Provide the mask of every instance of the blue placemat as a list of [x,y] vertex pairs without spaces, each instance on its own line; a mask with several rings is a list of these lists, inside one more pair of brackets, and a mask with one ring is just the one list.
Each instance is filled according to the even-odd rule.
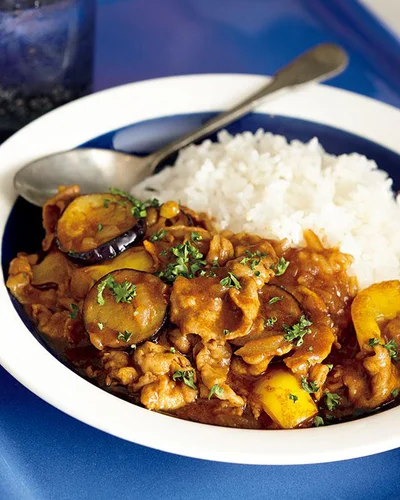
[[[207,462],[167,454],[125,442],[91,428],[59,412],[30,393],[0,368],[0,500],[51,499],[163,499],[167,500],[224,499],[363,499],[372,496],[376,499],[400,498],[397,481],[400,464],[400,450],[351,461],[317,465],[282,467],[245,466]],[[400,46],[398,40],[356,2],[349,0],[100,0],[98,9],[96,63],[96,88],[100,89],[127,82],[168,75],[213,72],[272,73],[301,51],[320,41],[334,41],[343,45],[352,57],[348,71],[332,81],[333,85],[366,94],[400,107]]]

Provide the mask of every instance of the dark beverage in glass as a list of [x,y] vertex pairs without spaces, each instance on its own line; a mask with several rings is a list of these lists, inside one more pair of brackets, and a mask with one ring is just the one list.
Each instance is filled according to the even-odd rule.
[[96,0],[0,0],[0,134],[4,138],[34,119],[50,110],[91,92],[92,81],[95,4]]

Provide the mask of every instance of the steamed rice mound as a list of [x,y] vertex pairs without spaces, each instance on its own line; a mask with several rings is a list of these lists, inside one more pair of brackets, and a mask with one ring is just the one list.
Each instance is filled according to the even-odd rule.
[[351,254],[355,259],[351,270],[356,274],[361,288],[380,281],[400,278],[400,212],[399,197],[395,198],[392,189],[392,181],[383,170],[378,169],[376,163],[357,153],[336,156],[326,153],[316,138],[305,144],[296,140],[289,143],[284,137],[258,130],[255,134],[247,132],[233,136],[224,131],[219,134],[217,144],[208,140],[197,146],[190,146],[180,152],[174,167],[165,168],[162,172],[146,180],[132,191],[135,196],[145,199],[156,196],[162,201],[175,199],[197,211],[204,211],[214,218],[220,229],[229,229],[235,232],[245,231],[269,238],[287,239],[294,247],[303,243],[303,229],[312,229],[321,239],[325,246],[339,246],[342,252]]

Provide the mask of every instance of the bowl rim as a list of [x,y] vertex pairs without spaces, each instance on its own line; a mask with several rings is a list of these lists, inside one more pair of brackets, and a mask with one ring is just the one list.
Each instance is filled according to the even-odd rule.
[[[283,430],[267,431],[226,428],[186,421],[146,410],[122,400],[96,387],[76,374],[61,363],[40,344],[22,322],[10,300],[2,278],[0,301],[4,325],[0,336],[0,362],[4,368],[28,389],[55,407],[85,423],[126,440],[164,451],[191,457],[234,463],[279,465],[317,463],[355,458],[385,451],[400,446],[400,431],[395,424],[400,414],[400,406],[363,419],[331,426],[287,431]],[[0,231],[3,239],[6,221],[16,198],[12,182],[13,176],[20,166],[41,156],[75,147],[93,138],[113,130],[142,121],[172,115],[205,112],[226,109],[240,99],[264,85],[269,78],[255,75],[221,74],[206,74],[162,78],[124,85],[99,92],[70,103],[47,114],[23,128],[0,146]],[[391,106],[357,94],[324,85],[315,85],[302,88],[280,99],[262,104],[257,112],[303,119],[330,126],[361,136],[400,154],[398,131],[400,127],[400,110]]]

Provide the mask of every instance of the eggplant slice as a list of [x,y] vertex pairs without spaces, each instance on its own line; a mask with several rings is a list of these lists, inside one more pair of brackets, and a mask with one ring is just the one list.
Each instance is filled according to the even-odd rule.
[[121,269],[110,273],[100,279],[90,290],[85,300],[83,310],[84,322],[92,344],[99,350],[106,348],[125,348],[129,346],[134,346],[154,336],[162,327],[166,319],[169,297],[169,287],[153,274],[129,269]]
[[103,193],[105,194],[92,194],[80,196],[71,202],[65,210],[57,223],[56,238],[58,248],[74,260],[87,265],[101,262],[105,260],[114,258],[122,252],[135,245],[141,243],[145,235],[146,229],[146,223],[144,218],[135,218],[132,213],[134,205],[127,199],[115,194]]
[[258,316],[251,331],[246,336],[234,339],[231,343],[241,347],[251,340],[255,340],[276,335],[284,334],[283,325],[292,326],[299,321],[302,314],[304,314],[301,305],[293,295],[286,290],[276,285],[267,284],[259,291],[260,307]]

